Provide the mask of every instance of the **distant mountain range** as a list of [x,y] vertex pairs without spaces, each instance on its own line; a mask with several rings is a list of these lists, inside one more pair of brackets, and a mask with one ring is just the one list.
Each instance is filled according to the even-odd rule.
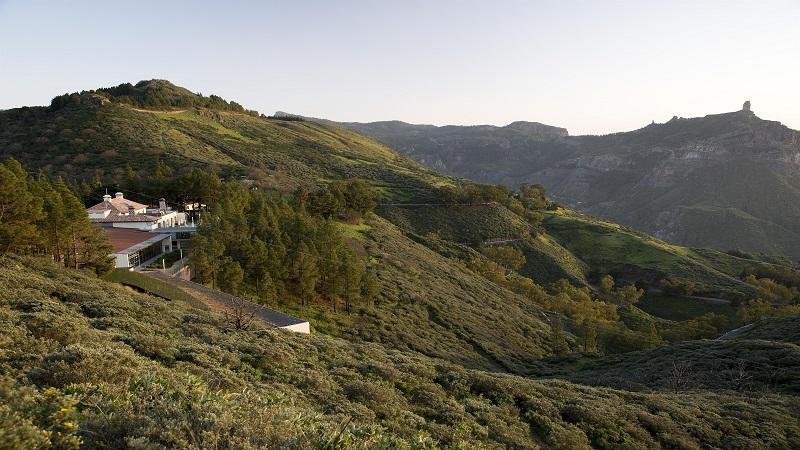
[[397,121],[365,123],[342,123],[338,124],[368,136],[438,171],[482,182],[516,186],[523,183],[542,183],[552,198],[585,212],[614,220],[676,244],[771,253],[800,259],[800,133],[774,121],[763,120],[752,113],[749,102],[739,111],[689,119],[674,117],[666,123],[653,123],[638,130],[599,136],[569,136],[566,129],[533,122],[515,122],[506,126],[447,126],[415,125]]

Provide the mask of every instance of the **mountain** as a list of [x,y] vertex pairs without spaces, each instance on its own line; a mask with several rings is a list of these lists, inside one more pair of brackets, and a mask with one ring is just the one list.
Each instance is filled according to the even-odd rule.
[[523,183],[542,183],[553,198],[587,213],[607,218],[680,245],[785,255],[797,260],[800,255],[800,133],[777,122],[761,119],[752,112],[748,102],[741,111],[688,119],[675,117],[665,123],[653,123],[638,130],[599,136],[569,136],[566,130],[534,123],[516,122],[504,127],[486,126],[447,126],[413,125],[400,122],[344,123],[339,125],[371,137],[427,166],[448,174],[483,182],[517,186]]

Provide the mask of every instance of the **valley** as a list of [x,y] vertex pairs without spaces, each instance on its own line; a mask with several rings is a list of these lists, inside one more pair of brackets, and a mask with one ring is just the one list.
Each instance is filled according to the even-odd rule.
[[609,219],[679,245],[780,255],[796,260],[800,255],[798,236],[798,188],[797,165],[800,160],[800,134],[778,122],[762,119],[755,114],[748,101],[742,110],[693,118],[674,117],[665,123],[653,123],[637,130],[597,136],[570,136],[566,129],[530,122],[515,122],[506,126],[447,126],[415,125],[397,121],[336,124],[371,137],[429,167],[448,174],[484,183],[502,184],[515,188],[524,183],[539,183],[545,186],[553,199],[583,212]]

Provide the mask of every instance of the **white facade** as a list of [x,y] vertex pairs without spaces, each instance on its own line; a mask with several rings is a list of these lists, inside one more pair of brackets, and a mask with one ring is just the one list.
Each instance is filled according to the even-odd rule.
[[182,226],[186,224],[186,214],[173,211],[168,208],[164,199],[160,199],[158,208],[149,208],[145,205],[126,199],[122,192],[117,192],[113,198],[109,195],[105,195],[102,202],[87,209],[87,213],[91,221],[102,227],[124,228],[145,231],[153,231],[162,228],[169,228]]
[[297,333],[306,334],[310,334],[310,326],[309,322],[302,322],[297,324],[280,327],[277,328],[288,330]]
[[173,250],[170,236],[166,234],[156,234],[150,238],[125,249],[115,252],[111,256],[115,259],[115,268],[129,268],[132,270],[137,267],[141,266],[156,258]]

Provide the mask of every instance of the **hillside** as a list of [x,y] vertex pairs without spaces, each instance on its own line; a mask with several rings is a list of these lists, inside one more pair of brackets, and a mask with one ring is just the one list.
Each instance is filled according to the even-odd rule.
[[564,361],[552,368],[540,369],[540,373],[578,383],[599,386],[607,386],[636,391],[657,391],[716,390],[722,389],[746,392],[774,392],[779,391],[797,395],[800,391],[800,346],[782,342],[780,338],[769,340],[751,335],[744,335],[732,340],[690,341],[641,352],[635,352],[581,361]]
[[765,340],[783,342],[800,345],[800,316],[793,316],[762,319],[743,329],[735,335],[735,339]]
[[0,381],[0,433],[6,446],[30,448],[49,445],[74,449],[81,441],[86,448],[220,447],[233,448],[282,447],[309,448],[463,447],[566,448],[760,448],[790,448],[800,446],[796,398],[773,392],[749,396],[731,392],[640,393],[584,386],[561,380],[540,380],[468,370],[454,364],[372,344],[358,344],[317,334],[305,336],[279,331],[248,332],[231,329],[224,318],[189,302],[146,296],[73,270],[60,269],[43,260],[7,258],[0,261],[0,316],[4,322],[0,358],[4,376]]
[[772,264],[761,260],[732,255],[713,250],[689,248],[670,244],[614,223],[576,213],[568,209],[545,214],[544,226],[548,233],[570,252],[598,273],[615,273],[622,279],[650,281],[671,277],[684,278],[695,283],[697,291],[726,296],[737,295],[752,296],[756,293],[753,288],[745,285],[739,277],[746,268],[772,266]]
[[774,121],[762,120],[751,111],[747,110],[688,119],[675,117],[665,123],[654,123],[638,130],[601,136],[568,136],[566,130],[532,123],[525,126],[515,123],[504,127],[484,126],[445,126],[413,125],[400,122],[344,123],[339,125],[371,137],[427,166],[446,173],[480,182],[517,186],[522,183],[542,183],[553,198],[587,213],[607,218],[679,245],[778,254],[797,259],[800,255],[800,179],[797,168],[800,163],[800,134]]
[[[16,157],[32,172],[62,177],[84,189],[87,201],[92,201],[107,188],[142,191],[153,197],[167,196],[173,203],[184,197],[165,191],[171,181],[200,168],[203,173],[217,173],[248,188],[291,198],[299,187],[309,193],[342,179],[361,178],[380,195],[378,206],[362,225],[341,223],[351,249],[376,269],[381,288],[377,301],[350,314],[328,313],[324,304],[299,307],[289,298],[268,300],[311,321],[318,330],[357,342],[376,342],[398,350],[412,350],[477,369],[527,374],[536,360],[553,352],[555,346],[551,331],[552,310],[573,314],[578,310],[606,309],[601,315],[618,327],[614,306],[592,301],[591,292],[575,291],[565,286],[543,287],[564,278],[577,287],[593,286],[599,276],[609,273],[626,283],[637,282],[655,286],[663,276],[696,281],[707,293],[750,299],[754,289],[737,278],[744,267],[761,267],[765,262],[720,253],[673,246],[612,224],[582,217],[562,209],[558,215],[524,208],[516,193],[440,175],[368,138],[336,126],[289,117],[266,117],[215,96],[204,97],[164,81],[156,80],[58,97],[51,108],[23,108],[0,112],[0,157]],[[481,254],[483,242],[506,238],[525,258],[517,272],[533,281],[508,276]],[[514,131],[563,138],[563,131],[516,123]],[[648,338],[639,339],[624,328],[607,330],[640,345],[657,345]],[[465,193],[462,201],[442,200],[450,190]],[[567,333],[575,332],[576,322],[568,324]],[[238,259],[249,253],[232,251]]]
[[[425,196],[433,185],[447,182],[446,178],[432,174],[420,165],[369,139],[344,129],[311,122],[267,119],[254,113],[204,106],[211,101],[195,99],[195,94],[183,100],[173,100],[166,104],[156,101],[135,104],[108,96],[101,91],[73,94],[83,101],[54,108],[23,108],[0,112],[0,158],[14,157],[32,170],[42,170],[50,176],[61,176],[70,181],[98,179],[119,183],[128,175],[127,166],[137,173],[154,172],[158,160],[167,164],[177,173],[185,173],[195,167],[217,171],[223,174],[257,178],[269,187],[289,192],[300,186],[310,187],[327,180],[354,177],[369,179],[389,197]],[[180,99],[189,91],[163,81],[137,83],[139,89],[156,89],[159,98]]]

